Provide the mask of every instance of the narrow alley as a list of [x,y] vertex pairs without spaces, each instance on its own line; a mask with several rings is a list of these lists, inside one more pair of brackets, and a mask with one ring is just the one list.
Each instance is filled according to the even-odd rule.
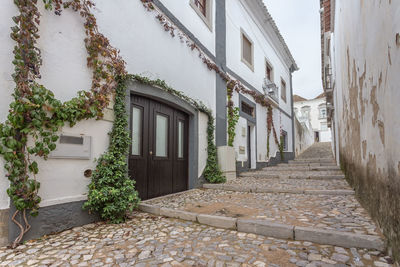
[[319,143],[314,145],[293,161],[274,167],[268,167],[259,171],[244,173],[237,180],[223,184],[205,184],[203,189],[196,189],[170,196],[162,197],[143,202],[139,208],[152,214],[134,212],[127,223],[119,225],[109,225],[101,223],[87,225],[29,242],[21,246],[16,250],[0,250],[0,265],[59,266],[112,266],[116,264],[123,266],[149,266],[159,264],[163,266],[242,266],[250,265],[263,266],[390,266],[391,259],[384,254],[384,240],[373,222],[354,197],[354,192],[347,184],[340,170],[332,162],[330,143]]

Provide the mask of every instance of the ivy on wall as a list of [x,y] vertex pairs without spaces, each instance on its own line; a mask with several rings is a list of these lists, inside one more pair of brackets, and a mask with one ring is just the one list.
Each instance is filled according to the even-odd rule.
[[234,121],[235,117],[235,109],[233,106],[233,102],[228,99],[232,97],[233,91],[252,96],[255,102],[266,108],[267,108],[267,123],[268,127],[267,136],[267,153],[269,156],[269,137],[272,128],[273,130],[275,143],[280,147],[280,143],[277,137],[272,115],[272,106],[264,95],[258,92],[248,89],[242,85],[240,81],[232,78],[213,62],[206,55],[196,44],[193,40],[172,23],[164,14],[155,7],[152,0],[140,0],[147,12],[154,12],[156,20],[158,21],[165,31],[169,33],[172,38],[178,36],[180,42],[186,44],[186,46],[192,50],[197,52],[198,56],[211,72],[212,70],[223,79],[227,83],[228,109],[228,144],[233,146],[233,141],[235,137],[234,131],[236,124]]
[[[53,10],[56,15],[61,15],[63,10],[69,8],[77,12],[84,20],[85,35],[85,46],[88,54],[87,65],[92,71],[92,85],[90,91],[80,91],[76,97],[66,102],[57,101],[52,92],[36,81],[41,78],[40,69],[42,62],[40,49],[36,46],[39,35],[40,13],[37,7],[38,0],[13,0],[20,14],[12,18],[16,25],[12,28],[11,38],[16,42],[14,49],[14,77],[15,87],[9,113],[5,122],[0,124],[0,154],[4,159],[10,186],[7,192],[16,208],[11,220],[20,228],[20,234],[13,243],[13,247],[17,246],[30,228],[26,215],[28,210],[32,216],[37,216],[41,199],[38,194],[40,183],[35,179],[40,167],[34,157],[47,158],[51,151],[55,149],[60,129],[67,125],[71,127],[81,120],[95,118],[102,118],[104,108],[108,106],[112,96],[116,92],[115,113],[118,117],[114,122],[109,149],[98,161],[89,190],[89,197],[84,207],[91,211],[99,212],[103,219],[113,222],[120,222],[124,220],[126,211],[136,206],[138,202],[137,194],[134,190],[134,184],[127,175],[126,152],[129,146],[126,129],[127,119],[122,110],[122,93],[129,79],[156,86],[186,101],[208,116],[207,141],[208,156],[204,176],[210,182],[217,183],[226,181],[218,167],[216,147],[214,141],[214,118],[211,110],[201,103],[167,86],[165,82],[127,74],[125,68],[125,63],[119,55],[118,50],[111,46],[108,39],[99,32],[96,19],[90,10],[94,5],[90,0],[43,0],[46,9]],[[172,37],[178,35],[181,41],[186,43],[191,49],[199,52],[199,56],[208,69],[214,71],[225,81],[230,92],[236,91],[252,96],[256,102],[267,108],[271,107],[264,95],[246,88],[238,81],[232,79],[214,63],[204,55],[200,48],[166,19],[158,10],[157,20]],[[155,11],[151,1],[141,0],[148,11]],[[230,120],[234,130],[235,109],[231,110]],[[22,214],[19,219],[15,216]]]
[[226,178],[222,174],[219,168],[217,158],[217,151],[216,146],[214,141],[215,137],[214,134],[215,130],[214,117],[212,111],[204,104],[200,101],[197,101],[181,92],[174,89],[166,84],[166,82],[160,79],[154,80],[138,75],[128,75],[129,79],[145,84],[157,87],[183,100],[193,106],[197,110],[206,114],[208,118],[207,127],[207,153],[208,153],[206,165],[203,175],[206,180],[211,183],[222,183],[226,181]]
[[[26,216],[28,210],[32,216],[37,216],[41,199],[38,195],[40,184],[36,179],[39,169],[38,164],[34,157],[47,158],[51,151],[55,149],[59,131],[64,125],[74,126],[79,120],[94,118],[102,118],[103,110],[109,103],[110,99],[117,85],[116,77],[122,77],[126,74],[125,69],[125,63],[120,57],[117,50],[110,45],[108,39],[99,33],[95,17],[89,9],[94,6],[90,0],[75,0],[71,1],[53,0],[43,0],[46,9],[54,9],[55,15],[61,15],[62,8],[70,8],[79,13],[84,20],[84,26],[86,35],[85,46],[88,53],[87,66],[92,69],[92,86],[90,91],[80,91],[76,97],[64,103],[54,98],[54,94],[36,81],[41,78],[40,69],[42,62],[40,49],[36,46],[39,35],[40,13],[37,6],[37,0],[13,0],[20,14],[12,18],[15,24],[11,29],[11,38],[15,41],[14,54],[14,72],[13,77],[15,85],[12,101],[6,121],[0,125],[0,153],[3,157],[5,162],[6,175],[11,184],[7,191],[16,209],[11,220],[19,227],[20,233],[13,243],[12,247],[16,247],[20,242],[25,234],[31,227]],[[15,216],[22,214],[19,219]]]
[[140,200],[137,192],[134,187],[135,181],[128,176],[128,171],[127,156],[130,145],[130,134],[128,130],[128,117],[125,106],[125,98],[127,83],[127,78],[118,77],[118,85],[115,92],[115,103],[113,108],[114,112],[114,122],[112,130],[110,134],[110,144],[108,150],[98,159],[96,168],[93,174],[91,182],[88,187],[89,188],[88,199],[84,204],[83,207],[91,212],[94,212],[100,215],[102,219],[114,223],[120,223],[125,221],[127,212],[132,210],[137,207]]
[[233,92],[232,88],[227,88],[228,109],[228,115],[227,119],[228,123],[228,146],[229,146],[233,147],[234,141],[236,134],[236,125],[239,119],[239,109],[238,107],[234,107],[234,103],[232,99],[233,93]]

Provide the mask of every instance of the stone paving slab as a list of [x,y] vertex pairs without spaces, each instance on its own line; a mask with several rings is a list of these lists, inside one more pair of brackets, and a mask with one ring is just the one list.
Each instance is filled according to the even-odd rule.
[[330,267],[341,266],[391,266],[392,259],[378,251],[363,249],[337,247],[326,245],[319,245],[308,241],[304,242],[268,238],[264,236],[211,227],[192,222],[166,218],[140,213],[134,213],[132,219],[123,224],[117,225],[100,223],[83,226],[28,242],[14,250],[0,247],[0,266],[162,266],[166,267],[173,266],[269,266],[273,267],[318,266]]
[[157,200],[149,200],[144,202],[147,204],[162,207],[187,211],[202,214],[216,215],[235,218],[246,219],[259,219],[277,223],[328,230],[358,234],[380,236],[379,231],[365,210],[359,204],[353,195],[317,195],[283,194],[236,192],[221,190],[203,189],[201,190],[194,190],[178,196],[161,198]]
[[283,164],[283,165],[272,166],[263,168],[261,169],[265,171],[278,170],[291,170],[306,171],[304,170],[313,171],[333,170],[341,171],[340,167],[336,166],[311,166],[305,165],[307,166],[298,165],[300,166],[294,165]]
[[241,185],[219,184],[204,184],[202,188],[209,189],[214,189],[230,191],[241,192],[267,193],[280,193],[303,194],[310,194],[314,195],[318,194],[327,195],[354,195],[355,193],[352,189],[327,190],[318,190],[313,189],[311,190],[307,189],[295,188],[281,188],[269,187],[269,185],[262,186],[258,185],[250,186],[252,185]]
[[339,175],[343,176],[343,174],[341,170],[312,170],[314,171],[308,170],[293,170],[287,169],[273,170],[263,169],[265,170],[256,171],[257,174],[262,175],[276,174],[277,175],[285,175],[289,176],[292,175],[297,176],[295,175],[303,176],[301,175],[308,176],[318,176],[335,175]]
[[246,172],[240,173],[240,177],[244,177],[265,178],[271,178],[292,179],[308,179],[323,180],[327,180],[344,179],[346,175],[340,174],[321,174],[312,172],[310,173],[287,172],[265,172],[259,171],[255,172],[253,171],[249,171],[251,172]]
[[301,179],[281,179],[277,178],[273,179],[265,179],[249,177],[244,178],[240,178],[224,183],[227,185],[250,186],[255,187],[265,188],[288,189],[316,190],[341,190],[339,189],[348,190],[352,190],[348,184],[344,179],[340,180],[323,180]]

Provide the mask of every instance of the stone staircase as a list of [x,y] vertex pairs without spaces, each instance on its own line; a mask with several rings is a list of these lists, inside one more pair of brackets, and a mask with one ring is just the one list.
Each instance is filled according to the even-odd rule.
[[348,185],[342,172],[336,164],[330,151],[330,143],[319,143],[312,146],[296,159],[287,163],[265,168],[261,170],[242,173],[238,179],[222,184],[205,184],[202,190],[195,189],[175,195],[147,201],[140,206],[143,211],[175,218],[186,219],[221,228],[233,229],[244,232],[299,241],[308,241],[323,245],[330,245],[351,248],[373,249],[380,251],[385,250],[385,242],[379,229],[355,198],[353,189]]

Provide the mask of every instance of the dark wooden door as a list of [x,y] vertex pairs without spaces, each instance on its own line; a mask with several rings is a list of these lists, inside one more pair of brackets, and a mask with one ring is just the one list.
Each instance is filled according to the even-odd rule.
[[136,187],[142,200],[147,199],[182,191],[186,190],[188,187],[188,117],[185,113],[159,102],[139,96],[133,95],[131,98],[131,131],[132,145],[129,160],[129,171],[130,175],[136,182]]

